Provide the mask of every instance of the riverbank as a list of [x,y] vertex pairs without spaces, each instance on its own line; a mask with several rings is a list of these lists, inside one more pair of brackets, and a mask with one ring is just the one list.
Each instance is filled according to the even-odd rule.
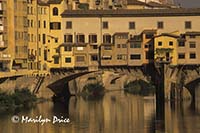
[[82,96],[84,99],[91,100],[95,100],[100,99],[104,96],[105,92],[105,89],[103,85],[98,82],[99,83],[92,83],[88,84],[83,87],[83,91],[78,95]]
[[140,80],[136,80],[134,81],[127,83],[129,84],[124,85],[124,91],[132,94],[144,96],[151,95],[155,93],[155,86],[153,84],[145,82],[146,81]]
[[29,89],[24,88],[22,89],[15,89],[14,92],[9,94],[10,93],[0,91],[0,114],[6,114],[14,112],[17,110],[19,111],[25,109],[29,109],[33,108],[36,104],[36,103],[44,101],[46,99],[41,98],[37,98],[36,95],[32,94]]

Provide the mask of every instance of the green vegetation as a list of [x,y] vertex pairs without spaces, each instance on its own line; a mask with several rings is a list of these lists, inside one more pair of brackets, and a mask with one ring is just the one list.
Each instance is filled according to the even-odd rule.
[[15,111],[17,109],[23,109],[23,108],[25,109],[33,107],[33,106],[37,99],[35,95],[34,95],[27,89],[16,89],[13,94],[8,94],[5,92],[0,92],[0,113],[6,113]]
[[145,96],[152,94],[156,93],[155,92],[155,86],[150,83],[148,83],[142,80],[137,80],[133,81],[128,83],[129,84],[124,85],[124,91],[132,94],[136,94],[140,95]]
[[105,92],[105,89],[103,85],[98,82],[99,83],[92,83],[88,84],[83,87],[83,92],[82,90],[81,97],[82,95],[84,99],[91,100],[99,99],[103,97]]

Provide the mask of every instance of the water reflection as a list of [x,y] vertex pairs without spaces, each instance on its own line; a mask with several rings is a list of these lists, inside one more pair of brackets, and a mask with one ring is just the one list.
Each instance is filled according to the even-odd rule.
[[164,130],[162,124],[158,120],[156,116],[156,108],[155,97],[146,97],[134,96],[129,94],[125,94],[119,91],[120,92],[114,92],[106,93],[102,100],[92,101],[87,101],[80,97],[72,97],[68,99],[65,103],[54,103],[54,104],[50,101],[43,103],[37,105],[37,107],[27,112],[22,112],[17,115],[26,115],[30,117],[34,117],[38,115],[42,115],[44,117],[50,118],[54,115],[59,116],[69,117],[71,121],[69,124],[56,124],[48,123],[43,125],[30,123],[26,124],[20,124],[22,123],[15,124],[10,121],[11,115],[2,117],[0,119],[0,125],[1,133],[25,133],[29,132],[38,133],[99,133],[151,133],[159,132],[174,133],[181,133],[200,132],[200,112],[193,109],[189,101],[181,103],[183,104],[166,102],[165,104],[164,119]]

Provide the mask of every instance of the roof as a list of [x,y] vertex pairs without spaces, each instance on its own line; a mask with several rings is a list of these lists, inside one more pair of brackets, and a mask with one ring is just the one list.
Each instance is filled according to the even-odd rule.
[[143,30],[142,33],[156,33],[158,31],[155,29],[145,29],[147,30]]
[[64,0],[50,0],[46,3],[51,4],[59,4]]
[[64,0],[38,0],[38,5],[43,6],[48,6],[50,4],[62,4],[60,3]]
[[147,3],[149,6],[163,8],[170,8],[170,6],[163,4],[158,3],[153,1],[151,1]]
[[66,10],[60,15],[63,17],[152,17],[169,16],[200,16],[200,8],[175,8],[173,9],[130,9],[132,10],[128,9],[108,10]]
[[141,1],[135,0],[127,0],[127,5],[145,5],[143,6],[148,5],[146,3]]
[[179,38],[180,36],[168,33],[163,33],[161,34],[153,37],[155,38],[163,36],[167,36],[175,38]]
[[114,35],[128,35],[130,33],[128,32],[118,32],[114,33]]
[[200,35],[200,32],[194,31],[190,31],[192,32],[186,32],[185,35]]

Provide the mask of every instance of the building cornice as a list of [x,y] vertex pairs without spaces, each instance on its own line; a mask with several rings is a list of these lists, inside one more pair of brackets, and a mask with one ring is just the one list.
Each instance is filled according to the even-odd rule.
[[128,9],[108,10],[65,10],[61,15],[63,18],[68,17],[157,17],[174,16],[200,16],[200,8],[175,8],[173,9],[136,9],[132,10]]

